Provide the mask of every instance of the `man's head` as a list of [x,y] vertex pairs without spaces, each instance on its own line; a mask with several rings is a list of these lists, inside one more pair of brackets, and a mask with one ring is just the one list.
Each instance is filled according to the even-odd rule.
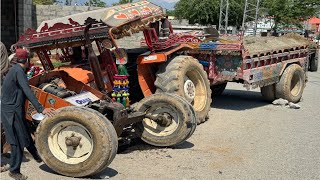
[[19,48],[17,49],[16,50],[16,55],[15,53],[16,58],[16,62],[21,64],[24,65],[25,68],[28,68],[29,64],[29,55],[28,51],[24,49]]

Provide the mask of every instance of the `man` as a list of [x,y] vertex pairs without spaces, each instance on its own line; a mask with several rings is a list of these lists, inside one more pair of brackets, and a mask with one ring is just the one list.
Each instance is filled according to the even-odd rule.
[[13,65],[5,77],[2,86],[1,109],[1,118],[5,132],[7,141],[11,146],[11,156],[10,169],[9,176],[15,179],[23,180],[28,178],[26,176],[21,174],[20,169],[23,156],[23,150],[25,146],[35,159],[36,160],[41,162],[27,126],[27,122],[24,117],[25,115],[24,110],[24,106],[26,98],[30,101],[37,111],[38,113],[42,113],[50,117],[54,115],[54,112],[50,109],[45,109],[39,102],[36,97],[31,90],[26,76],[25,72],[29,65],[28,54],[27,50],[21,49],[16,49],[16,58],[17,64]]

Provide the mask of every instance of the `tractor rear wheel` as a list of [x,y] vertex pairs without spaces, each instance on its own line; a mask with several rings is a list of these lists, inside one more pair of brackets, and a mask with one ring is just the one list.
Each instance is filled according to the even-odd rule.
[[111,122],[97,111],[88,108],[71,106],[59,109],[54,117],[43,120],[39,125],[36,132],[36,146],[43,161],[53,170],[64,175],[74,177],[81,177],[96,174],[100,172],[112,162],[117,152],[118,144],[117,135]]
[[198,118],[197,122],[198,124],[204,122],[210,109],[211,101],[211,91],[210,86],[207,75],[202,66],[197,60],[192,57],[188,56],[178,56],[173,59],[161,65],[157,73],[157,78],[155,82],[155,86],[157,87],[157,93],[165,92],[170,93],[176,94],[180,96],[185,98],[193,106]]
[[192,108],[184,99],[176,97],[177,96],[167,93],[158,93],[145,98],[141,100],[135,108],[136,111],[144,112],[146,115],[142,122],[136,125],[136,129],[140,136],[142,140],[149,144],[156,146],[171,146],[179,144],[183,142],[190,137],[193,133],[196,127],[196,119],[195,115],[192,111]]
[[305,73],[301,66],[300,66],[296,64],[290,64],[285,70],[281,77],[279,82],[276,85],[276,94],[277,98],[282,98],[287,100],[290,102],[296,103],[299,102],[302,96],[303,91],[305,87]]

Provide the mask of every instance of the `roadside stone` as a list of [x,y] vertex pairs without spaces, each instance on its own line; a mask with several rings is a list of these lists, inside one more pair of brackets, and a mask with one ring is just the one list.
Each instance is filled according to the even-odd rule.
[[289,108],[294,109],[299,109],[302,107],[300,105],[290,102],[289,101],[289,105],[288,103]]
[[280,98],[275,100],[271,103],[274,105],[284,106],[288,104],[289,103],[288,100],[287,100]]

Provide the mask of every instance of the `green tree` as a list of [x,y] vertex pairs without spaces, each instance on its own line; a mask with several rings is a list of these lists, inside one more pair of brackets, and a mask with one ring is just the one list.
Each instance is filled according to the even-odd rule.
[[51,5],[57,2],[60,2],[56,0],[33,0],[33,4],[42,5]]
[[[177,18],[182,19],[188,19],[191,24],[198,23],[204,25],[212,24],[216,24],[216,26],[219,22],[220,2],[220,0],[180,0],[175,6],[174,14]],[[231,25],[240,27],[242,21],[244,4],[244,0],[229,0],[229,19],[228,24]]]
[[90,0],[84,4],[87,6],[91,6],[100,7],[106,7],[106,3],[101,0]]
[[274,27],[275,31],[277,29],[279,25],[287,26],[291,25],[295,25],[299,27],[302,27],[302,22],[311,17],[311,16],[315,16],[320,6],[320,1],[318,0],[302,0],[304,1],[298,0],[263,0],[261,6],[266,10],[266,14],[270,15],[268,16],[273,16],[275,23]]
[[118,3],[114,3],[112,4],[113,6],[123,4],[131,3],[134,1],[132,0],[119,0],[119,2]]
[[65,3],[65,5],[71,6],[72,4],[71,5],[72,1],[73,0],[66,0]]
[[168,16],[175,16],[175,14],[174,10],[167,10],[166,13]]

